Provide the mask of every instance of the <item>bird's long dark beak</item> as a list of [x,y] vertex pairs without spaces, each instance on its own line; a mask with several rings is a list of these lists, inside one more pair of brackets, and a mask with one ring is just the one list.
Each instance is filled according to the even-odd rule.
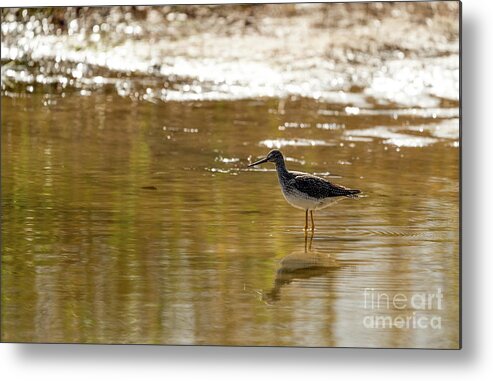
[[266,158],[262,158],[264,159],[261,159],[253,163],[248,165],[248,167],[250,167],[264,163],[268,161],[268,159]]

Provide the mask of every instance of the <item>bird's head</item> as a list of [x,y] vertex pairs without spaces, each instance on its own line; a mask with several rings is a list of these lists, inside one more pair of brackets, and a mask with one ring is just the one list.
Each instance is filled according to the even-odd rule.
[[249,167],[250,167],[261,164],[267,162],[282,163],[284,160],[283,156],[280,150],[274,149],[269,152],[266,157],[259,160],[249,165]]

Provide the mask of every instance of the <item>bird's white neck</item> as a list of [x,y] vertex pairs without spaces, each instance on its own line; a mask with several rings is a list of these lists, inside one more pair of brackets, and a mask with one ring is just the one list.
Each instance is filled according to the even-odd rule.
[[276,162],[276,168],[278,175],[280,181],[282,182],[282,180],[286,179],[288,175],[288,171],[285,164],[284,160],[282,161]]

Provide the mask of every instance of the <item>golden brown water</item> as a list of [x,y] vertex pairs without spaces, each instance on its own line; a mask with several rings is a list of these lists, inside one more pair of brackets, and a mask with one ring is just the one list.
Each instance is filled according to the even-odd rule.
[[[275,5],[12,9],[1,9],[1,65],[2,240],[1,341],[45,342],[200,344],[458,348],[459,337],[459,3],[451,2]],[[362,198],[344,200],[315,214],[317,229],[313,237],[303,235],[304,211],[292,208],[282,197],[272,163],[249,169],[248,164],[274,147],[283,150],[289,169],[312,172],[363,192]]]
[[[283,102],[272,100],[188,103],[161,103],[139,102],[99,91],[87,97],[75,93],[44,95],[37,93],[2,98],[2,341],[260,345],[407,347],[456,348],[459,336],[459,172],[458,125],[454,109],[395,111],[375,107],[365,110],[301,99]],[[328,174],[332,181],[363,190],[365,198],[344,200],[315,215],[317,227],[312,243],[303,236],[304,212],[288,205],[282,197],[273,168],[267,164],[258,169],[246,169],[248,162],[278,145],[287,157],[289,169]],[[443,292],[443,306],[424,310],[381,306],[377,311],[365,306],[365,288],[390,295]],[[366,328],[365,315],[410,316],[440,316],[442,328]]]

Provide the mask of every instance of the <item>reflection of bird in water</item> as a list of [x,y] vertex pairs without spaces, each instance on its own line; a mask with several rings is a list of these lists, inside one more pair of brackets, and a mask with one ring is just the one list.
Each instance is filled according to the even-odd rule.
[[251,167],[266,162],[275,162],[277,172],[283,195],[288,202],[293,206],[305,210],[305,232],[308,228],[308,212],[310,211],[312,230],[314,230],[313,210],[322,209],[339,200],[346,197],[354,198],[361,190],[349,189],[342,186],[331,183],[322,178],[302,172],[288,171],[286,167],[282,153],[278,150],[271,150],[265,158],[259,160],[249,165]]
[[312,249],[313,232],[309,238],[305,234],[305,246],[304,250],[296,251],[284,257],[280,260],[275,279],[273,288],[268,292],[262,294],[262,300],[268,303],[272,303],[276,301],[280,300],[280,292],[282,287],[289,284],[294,281],[323,275],[340,267],[337,261],[327,253],[322,253]]

